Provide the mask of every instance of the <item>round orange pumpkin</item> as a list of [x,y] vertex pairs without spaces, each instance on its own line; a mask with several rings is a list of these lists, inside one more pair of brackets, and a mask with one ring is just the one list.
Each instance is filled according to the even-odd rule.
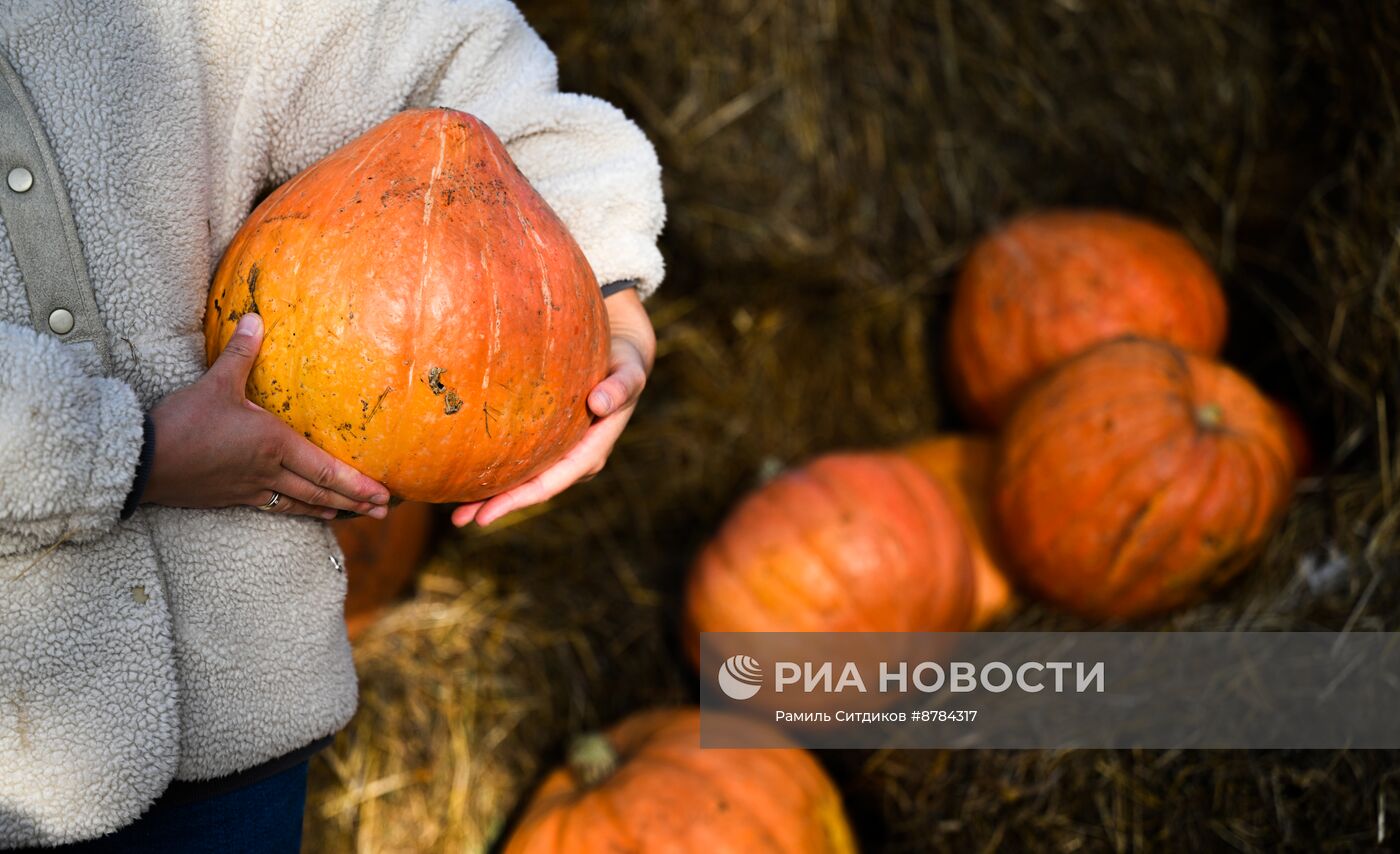
[[992,526],[990,505],[991,483],[995,459],[995,444],[991,438],[969,435],[948,435],[923,440],[906,448],[905,452],[941,485],[961,516],[970,550],[975,579],[974,607],[969,629],[980,629],[1007,613],[1015,605],[1015,596],[1004,569],[1004,560]]
[[742,500],[698,558],[687,580],[685,608],[685,644],[693,660],[698,661],[699,632],[792,631],[959,631],[968,628],[973,608],[975,583],[970,553],[959,517],[945,492],[909,458],[893,453],[831,454],[780,475]]
[[421,503],[411,502],[396,506],[383,521],[365,517],[338,520],[331,525],[344,554],[347,585],[345,612],[348,634],[352,640],[364,632],[377,618],[386,606],[405,589],[413,577],[427,550],[432,520],[431,506]]
[[468,114],[442,108],[401,112],[325,158],[274,191],[251,215],[225,253],[211,288],[205,321],[208,360],[218,357],[242,313],[259,312],[267,330],[246,394],[322,448],[386,485],[400,499],[460,503],[492,496],[536,474],[577,442],[591,421],[585,395],[605,376],[609,333],[599,286],[581,251],[554,213],[519,172],[490,128]]
[[1010,561],[1026,585],[1067,609],[1096,618],[1133,618],[1182,605],[1237,573],[1259,549],[1288,504],[1294,475],[1287,437],[1274,407],[1249,381],[1224,365],[1159,342],[1127,339],[1100,346],[1066,363],[1029,392],[1014,411],[1004,431],[995,483],[994,512]]
[[1126,335],[1163,340],[1206,355],[1218,354],[1226,332],[1226,306],[1218,281],[1208,264],[1182,236],[1148,221],[1118,213],[1094,211],[1051,211],[1022,215],[981,240],[971,252],[956,283],[950,317],[948,363],[951,390],[964,415],[975,424],[987,427],[999,426],[1026,385],[1059,362],[1098,343]]
[[1288,404],[1278,400],[1273,400],[1287,435],[1297,474],[1301,477],[1315,472],[1316,462],[1309,433],[1298,411]]
[[[811,754],[799,749],[701,749],[699,710],[687,708],[651,710],[630,716],[605,735],[584,736],[573,744],[567,765],[552,772],[532,798],[504,849],[507,854],[594,854],[598,852],[673,852],[677,854],[714,854],[718,852],[854,854],[856,846],[837,790]],[[725,724],[754,726],[729,717]]]

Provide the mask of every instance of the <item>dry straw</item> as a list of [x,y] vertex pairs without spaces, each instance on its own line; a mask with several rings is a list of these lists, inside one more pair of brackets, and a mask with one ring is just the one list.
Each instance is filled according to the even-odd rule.
[[[1179,225],[1221,270],[1233,311],[1228,357],[1304,412],[1319,445],[1322,473],[1304,482],[1284,528],[1249,577],[1206,605],[1164,621],[1174,628],[1395,628],[1397,621],[1397,401],[1400,373],[1400,5],[1262,0],[968,0],[636,0],[609,2],[534,2],[522,8],[560,55],[563,85],[620,103],[655,139],[667,172],[669,281],[652,305],[661,341],[659,366],[640,412],[605,474],[539,513],[445,542],[416,593],[357,648],[364,695],[359,716],[315,768],[307,843],[313,851],[463,851],[487,845],[569,735],[654,702],[688,699],[693,688],[675,639],[679,583],[688,561],[734,499],[772,468],[831,448],[891,444],[953,424],[939,390],[940,319],[952,274],[971,240],[990,225],[1029,206],[1109,204]],[[1400,771],[1387,753],[883,753],[829,755],[868,850],[1340,849],[1369,845],[1400,828]],[[1071,628],[1075,622],[1032,607],[1014,626]]]

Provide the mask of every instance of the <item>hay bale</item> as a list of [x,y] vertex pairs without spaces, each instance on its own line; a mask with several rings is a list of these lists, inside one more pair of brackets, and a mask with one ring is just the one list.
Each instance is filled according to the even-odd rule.
[[[1174,628],[1395,626],[1397,557],[1396,400],[1400,392],[1400,74],[1400,13],[1394,5],[1218,0],[974,2],[877,0],[528,2],[521,7],[559,53],[563,85],[619,102],[658,141],[672,214],[664,241],[670,279],[653,303],[661,357],[643,406],[605,474],[535,513],[450,540],[414,596],[357,648],[364,697],[358,718],[317,765],[307,826],[309,850],[481,850],[569,735],[652,703],[687,699],[694,689],[674,636],[680,580],[691,557],[728,508],[766,469],[836,447],[893,443],[952,424],[938,392],[943,299],[965,247],[992,223],[1027,207],[1060,204],[1116,205],[1180,225],[1223,273],[1233,314],[1228,354],[1270,389],[1300,405],[1317,437],[1325,471],[1305,483],[1286,524],[1254,572],[1216,601],[1166,620]],[[1344,847],[1375,838],[1378,809],[1395,811],[1394,754],[1080,752],[830,754],[869,850],[910,851],[995,847]],[[1071,619],[1031,607],[1015,627],[1076,628]]]

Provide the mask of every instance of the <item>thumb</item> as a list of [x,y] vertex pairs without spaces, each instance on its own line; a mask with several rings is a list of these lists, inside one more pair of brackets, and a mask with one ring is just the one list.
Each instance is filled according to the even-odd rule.
[[259,315],[251,313],[241,316],[232,336],[209,371],[228,381],[241,397],[253,364],[261,345],[263,336],[263,324]]

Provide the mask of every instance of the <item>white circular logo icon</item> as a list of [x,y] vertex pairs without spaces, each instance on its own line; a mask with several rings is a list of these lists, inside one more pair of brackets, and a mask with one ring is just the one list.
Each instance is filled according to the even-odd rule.
[[743,700],[751,698],[760,690],[762,678],[762,668],[755,659],[746,655],[733,655],[721,665],[718,675],[718,682],[721,689],[730,699]]

